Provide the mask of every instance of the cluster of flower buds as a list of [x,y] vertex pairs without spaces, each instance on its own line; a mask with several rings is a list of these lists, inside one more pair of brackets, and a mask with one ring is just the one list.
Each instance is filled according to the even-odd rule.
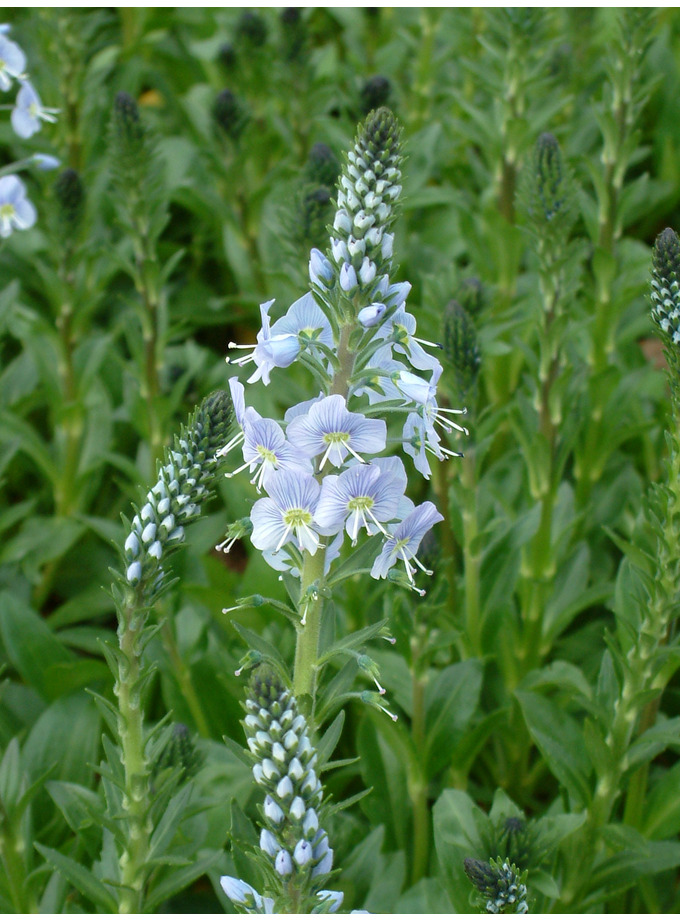
[[260,854],[271,897],[264,897],[242,880],[226,876],[221,879],[222,888],[234,904],[249,913],[286,912],[291,897],[298,912],[336,912],[342,903],[342,893],[322,889],[333,864],[333,852],[320,822],[323,791],[316,771],[317,755],[310,741],[306,719],[298,710],[295,698],[276,676],[259,668],[253,677],[245,706],[246,716],[243,723],[251,756],[255,782],[265,791],[260,839]]
[[457,394],[464,398],[474,389],[480,369],[481,359],[474,322],[471,316],[456,299],[448,304],[444,313],[443,330],[443,345],[444,353],[453,370]]
[[[9,92],[16,80],[19,88],[10,118],[13,130],[21,139],[28,139],[40,130],[41,122],[55,122],[58,110],[44,107],[26,72],[26,57],[20,46],[8,37],[11,25],[0,23],[0,92]],[[26,166],[34,165],[43,170],[49,170],[59,167],[59,159],[45,154],[33,154],[20,161],[0,170],[0,238],[8,238],[14,230],[28,229],[35,224],[37,217],[36,209],[26,196],[25,186],[15,173]]]
[[294,303],[282,317],[272,323],[269,314],[273,301],[261,305],[262,326],[255,347],[230,344],[231,348],[246,348],[246,354],[231,362],[237,365],[256,364],[248,382],[270,382],[271,371],[301,360],[315,375],[321,392],[317,397],[287,410],[283,422],[263,418],[245,404],[242,386],[235,377],[229,382],[241,432],[224,447],[223,454],[242,444],[244,463],[235,473],[248,467],[258,488],[268,493],[254,505],[252,541],[274,568],[300,571],[302,553],[325,552],[325,570],[340,552],[345,531],[354,545],[361,530],[383,542],[370,574],[375,578],[393,577],[392,568],[398,561],[405,565],[406,583],[415,589],[414,574],[421,565],[415,556],[421,540],[441,515],[429,501],[416,507],[405,497],[406,473],[400,458],[375,458],[387,448],[387,422],[375,417],[383,410],[406,415],[399,440],[421,474],[430,478],[429,454],[440,460],[459,454],[443,446],[438,430],[467,432],[451,419],[464,410],[439,408],[435,393],[443,366],[422,346],[435,344],[416,338],[416,318],[405,310],[410,284],[391,284],[390,275],[394,235],[389,231],[400,190],[400,130],[392,113],[384,108],[371,113],[362,126],[339,180],[336,212],[328,255],[312,249],[309,267],[312,290]]
[[667,227],[656,239],[653,254],[653,268],[651,284],[652,317],[662,333],[668,347],[680,345],[680,241],[676,233]]
[[377,288],[383,266],[388,272],[391,265],[394,236],[388,230],[394,218],[394,204],[401,193],[400,150],[400,130],[391,112],[383,108],[370,113],[359,134],[340,178],[337,197],[337,210],[333,226],[334,234],[330,241],[332,258],[337,268],[340,286],[349,296],[360,290],[370,295]]
[[468,877],[486,903],[484,905],[486,912],[492,914],[528,914],[528,896],[526,884],[527,871],[522,872],[513,864],[493,858],[488,862],[470,858],[466,858],[463,866]]
[[174,448],[166,450],[163,463],[159,463],[157,483],[148,491],[144,504],[134,517],[123,549],[127,565],[126,578],[130,585],[152,585],[157,589],[164,575],[159,563],[165,553],[184,541],[184,527],[199,516],[202,503],[208,495],[218,465],[217,450],[227,437],[233,421],[233,407],[229,394],[218,390],[203,401],[180,436],[175,439]]

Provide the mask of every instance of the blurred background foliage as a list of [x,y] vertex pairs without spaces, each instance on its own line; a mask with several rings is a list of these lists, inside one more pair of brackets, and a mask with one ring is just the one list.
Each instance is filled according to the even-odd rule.
[[[402,216],[396,225],[397,279],[413,283],[409,304],[424,338],[444,342],[442,387],[452,406],[468,404],[471,438],[429,484],[415,477],[413,500],[435,497],[447,517],[429,550],[436,572],[425,600],[365,580],[348,583],[334,605],[338,633],[361,628],[387,615],[398,644],[371,649],[399,724],[357,703],[349,705],[336,757],[347,760],[325,778],[337,800],[372,786],[371,795],[336,817],[332,835],[346,905],[381,912],[465,911],[469,894],[461,859],[494,856],[486,837],[512,815],[547,823],[528,880],[539,910],[678,910],[677,851],[648,848],[680,831],[677,740],[650,752],[644,813],[618,800],[595,874],[567,848],[599,773],[582,728],[595,688],[615,687],[616,653],[634,643],[636,584],[625,541],[650,542],[641,513],[648,485],[661,477],[667,404],[662,352],[651,334],[647,301],[651,243],[664,226],[680,226],[680,16],[676,10],[331,8],[257,9],[149,8],[7,9],[3,15],[26,52],[44,103],[61,109],[60,120],[33,145],[62,159],[62,170],[28,177],[39,225],[8,240],[0,250],[0,654],[4,667],[0,703],[0,791],[6,876],[33,880],[19,890],[0,878],[3,910],[83,910],[92,904],[41,858],[32,841],[87,863],[102,833],[68,798],[74,783],[98,795],[103,725],[88,689],[112,699],[112,680],[100,648],[116,628],[113,604],[106,590],[123,533],[120,517],[155,478],[155,461],[194,405],[232,374],[224,362],[228,341],[254,342],[260,303],[275,297],[283,309],[306,289],[309,248],[326,248],[336,178],[358,121],[380,104],[391,106],[404,128],[406,160]],[[244,478],[220,481],[219,496],[173,563],[180,582],[155,613],[162,627],[147,649],[157,671],[146,706],[151,722],[166,715],[187,726],[202,757],[194,777],[198,805],[177,834],[199,854],[220,853],[208,876],[156,905],[170,911],[231,909],[214,880],[236,863],[254,811],[248,770],[220,739],[241,740],[242,680],[233,675],[246,646],[222,608],[254,592],[283,598],[283,587],[246,539],[227,556],[214,550],[230,522],[247,514],[256,494]],[[539,238],[520,193],[542,133],[553,134],[573,175],[574,215],[559,311],[547,310]],[[148,160],[131,164],[118,154],[111,110],[119,91],[136,99],[147,139]],[[291,367],[284,386],[254,389],[249,401],[270,417],[310,395],[303,370]],[[273,610],[261,606],[233,617],[292,658],[293,633]],[[482,363],[474,386],[462,385],[454,317],[461,306],[472,325]],[[18,143],[6,118],[0,125],[2,163],[23,156],[35,141]],[[672,676],[662,702],[663,719],[680,716],[677,681]],[[372,685],[351,663],[334,680]]]

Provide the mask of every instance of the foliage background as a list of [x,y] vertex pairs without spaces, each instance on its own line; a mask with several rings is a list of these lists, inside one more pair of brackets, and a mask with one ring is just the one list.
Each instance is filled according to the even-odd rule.
[[[645,755],[644,781],[624,771],[623,790],[598,845],[599,877],[568,848],[573,816],[587,811],[599,775],[593,699],[619,693],[617,649],[629,652],[645,597],[630,544],[654,548],[642,511],[650,484],[662,478],[668,403],[661,350],[652,338],[647,301],[651,243],[663,227],[680,225],[680,18],[672,8],[649,13],[608,9],[526,10],[304,9],[298,17],[278,9],[6,10],[45,104],[61,108],[60,121],[48,135],[54,153],[81,176],[87,197],[81,223],[65,220],[50,174],[30,175],[30,196],[40,210],[37,229],[13,236],[0,250],[0,653],[5,666],[0,707],[4,852],[23,851],[23,869],[7,867],[0,889],[3,909],[81,910],[90,906],[32,847],[34,841],[87,863],[101,842],[101,829],[74,811],[69,783],[98,792],[103,724],[88,689],[112,699],[112,679],[100,649],[115,629],[114,605],[105,590],[123,533],[120,516],[154,478],[155,460],[194,404],[231,375],[224,362],[228,341],[254,342],[262,301],[288,306],[306,287],[308,250],[324,244],[337,163],[314,162],[314,144],[325,143],[338,159],[352,141],[356,123],[376,104],[388,103],[403,124],[408,159],[395,251],[423,337],[442,341],[445,307],[455,297],[473,313],[482,360],[479,384],[469,403],[471,438],[464,461],[452,461],[429,485],[414,477],[413,500],[436,496],[447,518],[431,551],[436,570],[426,601],[364,580],[347,586],[334,609],[339,634],[388,617],[398,645],[371,649],[399,725],[358,703],[350,703],[335,757],[349,760],[326,777],[337,800],[372,786],[373,793],[335,819],[332,835],[347,906],[386,912],[465,910],[468,894],[461,864],[482,833],[473,803],[506,817],[520,807],[530,819],[552,816],[555,830],[533,894],[542,909],[677,911],[680,815],[677,752],[678,687],[672,667],[656,724],[668,730]],[[145,705],[152,723],[169,711],[194,734],[204,763],[193,781],[201,807],[177,830],[177,847],[197,858],[218,853],[207,876],[158,905],[172,911],[232,909],[214,881],[235,863],[255,812],[249,771],[220,739],[240,740],[242,681],[233,675],[246,646],[231,620],[266,638],[290,660],[294,638],[288,625],[266,607],[222,615],[234,598],[260,593],[283,598],[283,587],[246,540],[226,556],[213,550],[229,522],[246,515],[256,493],[244,479],[220,481],[219,496],[174,564],[180,582],[156,613],[162,628],[147,649],[157,671]],[[577,215],[561,319],[551,332],[546,325],[535,246],[514,195],[538,135],[552,131],[576,177]],[[115,159],[109,125],[118,91],[132,94],[153,137],[154,237],[142,271],[119,203],[126,178]],[[305,374],[287,374],[285,385],[252,392],[255,407],[271,417],[308,395]],[[13,817],[8,805],[22,772],[37,785],[29,809]],[[7,118],[0,127],[3,163],[34,149],[14,138]],[[560,357],[547,393],[541,369],[546,346]],[[213,106],[225,88],[233,98],[218,126]],[[349,665],[336,679],[371,683]],[[8,881],[14,874],[35,880],[18,892]],[[453,367],[444,390],[457,406]]]

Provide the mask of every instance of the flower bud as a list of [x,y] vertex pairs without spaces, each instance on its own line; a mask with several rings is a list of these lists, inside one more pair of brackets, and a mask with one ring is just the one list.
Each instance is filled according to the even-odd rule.
[[259,844],[261,849],[271,857],[275,857],[279,850],[279,846],[275,837],[268,829],[263,828],[261,831]]
[[247,48],[259,48],[264,45],[267,39],[268,29],[265,20],[256,12],[252,10],[247,10],[242,13],[237,22],[235,31],[236,45],[242,44]]
[[289,811],[290,816],[296,821],[302,821],[306,813],[306,808],[304,800],[300,796],[296,796],[291,803]]
[[142,567],[140,561],[135,561],[127,568],[126,575],[127,581],[134,586],[141,580],[142,574]]
[[363,286],[367,286],[376,278],[376,264],[366,257],[365,256],[359,271],[359,278]]
[[357,289],[358,285],[356,272],[353,266],[347,263],[344,263],[341,268],[340,275],[340,285],[343,291],[349,294],[353,293]]
[[309,863],[313,856],[313,849],[311,843],[303,838],[302,840],[298,841],[293,854],[293,858],[300,867],[303,867]]
[[224,89],[217,97],[213,106],[213,118],[220,129],[232,140],[236,141],[241,135],[249,120],[249,114],[243,103],[228,89]]
[[281,808],[270,795],[267,795],[264,802],[264,813],[267,818],[275,824],[280,824],[284,818],[284,813]]
[[311,182],[329,187],[333,187],[336,183],[340,168],[340,164],[334,152],[325,144],[316,142],[310,151],[305,169],[305,176]]
[[285,850],[280,850],[275,859],[275,870],[282,876],[290,875],[293,871],[293,866],[290,854]]
[[323,287],[327,286],[334,280],[334,271],[332,266],[326,256],[317,249],[312,249],[310,254],[309,267],[309,271],[310,281],[318,286]]
[[381,320],[387,309],[386,304],[377,302],[366,307],[359,311],[357,318],[360,324],[365,328],[370,328],[377,325]]
[[366,115],[373,110],[387,105],[391,94],[391,84],[388,78],[382,75],[374,75],[365,82],[360,93],[360,104],[362,113]]

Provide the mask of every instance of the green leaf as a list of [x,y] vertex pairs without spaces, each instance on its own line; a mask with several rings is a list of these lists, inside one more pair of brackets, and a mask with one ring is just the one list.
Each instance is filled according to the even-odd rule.
[[450,763],[460,739],[477,709],[482,682],[482,664],[477,660],[469,660],[451,665],[436,674],[427,684],[425,694],[425,723],[426,745],[425,749],[426,771],[428,778],[432,778]]
[[380,550],[382,540],[374,538],[363,542],[360,547],[350,554],[348,558],[337,566],[327,580],[327,585],[331,587],[350,577],[370,570]]
[[[386,739],[375,721],[367,712],[360,724],[357,736],[357,752],[360,758],[359,764],[365,787],[372,787],[373,793],[365,799],[363,804],[365,812],[374,824],[384,824],[389,838],[399,847],[405,846],[408,839],[409,819],[408,810],[403,806],[408,800],[407,775],[408,763],[404,756],[396,753],[393,747]],[[381,713],[375,714],[387,722],[389,718]]]
[[75,833],[79,833],[92,826],[98,826],[101,822],[104,806],[100,797],[93,791],[75,783],[59,781],[51,781],[46,784],[46,789],[64,816],[68,824]]
[[602,900],[603,894],[609,897],[622,892],[631,887],[638,879],[647,875],[654,875],[680,866],[680,844],[676,841],[646,841],[641,837],[638,845],[606,858],[593,868],[589,880],[590,896],[581,904],[581,910],[586,909]]
[[18,803],[23,775],[23,771],[21,767],[21,755],[18,737],[14,737],[8,745],[0,763],[0,801],[3,805],[3,809],[11,813]]
[[652,787],[647,798],[644,814],[643,832],[646,837],[655,839],[670,838],[680,833],[680,763],[676,763],[658,778]]
[[115,897],[105,886],[102,882],[89,871],[69,857],[57,851],[38,843],[34,843],[36,848],[46,860],[52,864],[77,890],[94,904],[102,908],[105,913],[118,913],[118,907]]
[[625,758],[625,768],[630,769],[648,762],[668,747],[680,748],[680,716],[661,721],[645,731],[630,747]]
[[399,899],[394,908],[395,914],[454,914],[453,906],[441,881],[435,878],[423,878],[415,885],[407,890]]
[[462,913],[469,913],[469,901],[470,885],[463,868],[463,860],[467,857],[489,859],[489,854],[485,851],[484,841],[490,838],[493,832],[493,826],[490,820],[464,791],[448,789],[444,791],[434,806],[433,815],[434,840],[438,859],[449,895],[456,911]]
[[340,640],[336,642],[329,648],[324,650],[319,659],[319,664],[323,664],[342,652],[359,648],[381,633],[388,620],[381,620],[376,623],[352,633]]
[[186,812],[193,788],[192,783],[185,783],[172,798],[165,809],[152,835],[149,850],[149,856],[152,857],[158,854],[162,854],[171,842]]
[[564,785],[580,807],[587,805],[590,800],[589,778],[591,769],[582,734],[576,722],[553,701],[532,692],[516,690],[515,694],[519,702],[531,736],[544,757],[549,768],[558,781]]
[[53,699],[59,696],[61,688],[53,679],[54,669],[61,664],[70,664],[76,661],[76,656],[68,651],[40,617],[24,602],[16,596],[3,592],[0,596],[0,634],[11,663],[26,682],[32,686],[46,699]]
[[341,710],[321,738],[317,746],[317,755],[319,767],[321,771],[327,763],[336,747],[341,735],[345,720],[345,711]]
[[278,666],[283,675],[288,675],[288,668],[279,650],[272,644],[258,634],[239,623],[232,620],[233,626],[247,645],[251,648],[259,652]]

